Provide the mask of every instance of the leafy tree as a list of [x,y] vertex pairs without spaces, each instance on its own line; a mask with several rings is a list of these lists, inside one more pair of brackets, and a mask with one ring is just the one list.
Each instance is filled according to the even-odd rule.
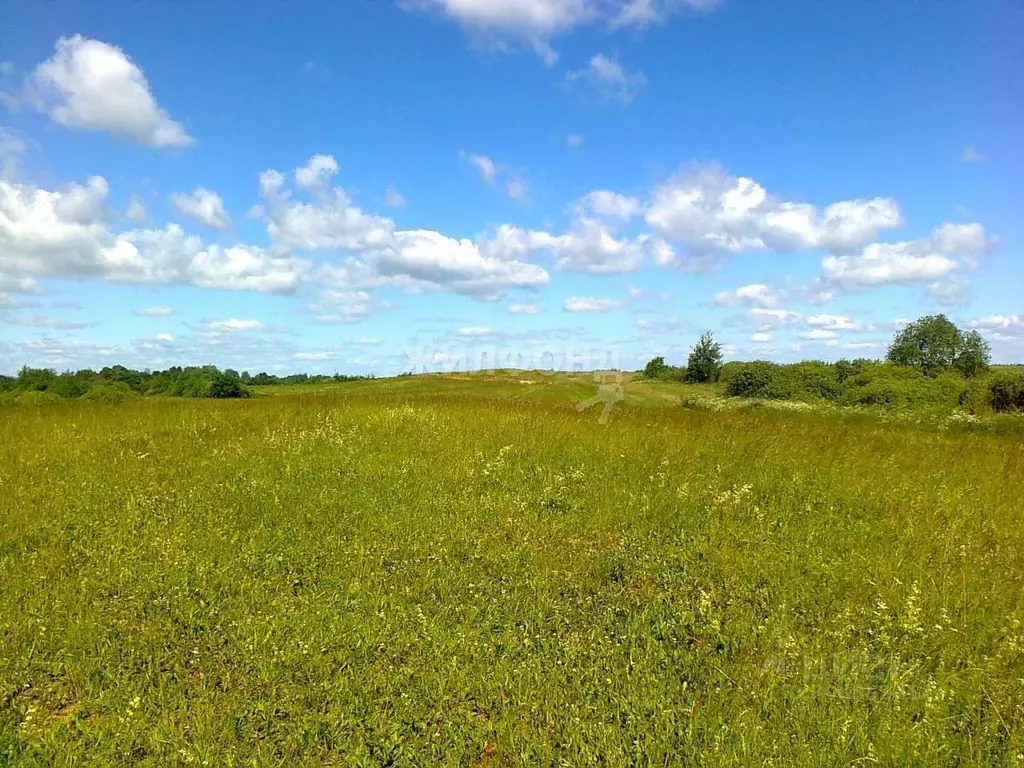
[[666,372],[668,368],[663,356],[658,356],[648,362],[644,369],[644,378],[656,378]]
[[918,368],[927,375],[935,376],[942,370],[951,367],[956,357],[961,341],[959,329],[943,314],[923,317],[905,327],[896,334],[887,352],[887,361],[893,364]]
[[721,344],[713,339],[713,334],[709,331],[705,331],[689,355],[687,364],[686,381],[692,383],[700,383],[718,380],[722,362]]
[[896,334],[887,352],[887,361],[892,364],[919,368],[926,376],[935,377],[942,371],[955,367],[966,375],[972,375],[987,368],[990,356],[988,346],[976,331],[965,334],[943,314],[923,317],[908,325]]
[[214,398],[245,398],[250,396],[249,390],[241,383],[237,375],[232,376],[225,372],[215,374],[209,386],[208,392],[208,396]]
[[967,377],[972,377],[988,369],[991,357],[990,347],[977,331],[972,331],[962,336],[960,349],[954,363],[954,367],[962,374]]

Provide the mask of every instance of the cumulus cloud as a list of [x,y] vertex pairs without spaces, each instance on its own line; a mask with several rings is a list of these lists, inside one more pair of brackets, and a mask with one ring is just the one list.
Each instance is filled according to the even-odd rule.
[[744,317],[747,321],[753,322],[757,327],[757,331],[764,331],[787,325],[798,323],[802,319],[800,314],[789,310],[773,308],[754,307],[747,311]]
[[403,4],[406,8],[438,12],[458,23],[475,44],[502,50],[512,50],[519,47],[531,48],[548,65],[554,64],[559,57],[550,44],[553,39],[578,27],[598,23],[613,27],[643,27],[664,22],[681,8],[708,10],[715,6],[719,0],[500,0],[407,0]]
[[89,130],[101,130],[153,148],[185,147],[194,143],[181,124],[171,119],[167,112],[158,105],[151,92],[149,84],[141,69],[118,47],[78,35],[57,40],[55,54],[37,66],[28,81],[29,100],[39,110],[61,125]]
[[775,291],[765,284],[751,284],[739,288],[733,291],[724,291],[716,293],[714,297],[714,303],[719,306],[754,306],[770,308],[779,306],[785,297],[783,293]]
[[972,263],[972,259],[990,250],[994,243],[979,224],[947,224],[935,230],[930,237],[917,240],[888,243],[871,243],[857,253],[827,256],[822,262],[824,282],[846,289],[858,289],[890,284],[908,285],[937,282],[949,277],[965,263]]
[[759,344],[770,343],[773,339],[773,334],[766,332],[758,332],[750,335],[750,341]]
[[583,68],[567,73],[566,82],[572,85],[582,85],[601,101],[627,104],[633,101],[639,91],[646,83],[646,78],[640,70],[630,71],[623,67],[616,56],[610,56],[600,53],[593,56]]
[[619,239],[606,224],[595,219],[578,218],[568,232],[558,235],[545,231],[525,230],[509,225],[502,225],[491,238],[483,244],[484,251],[501,259],[516,258],[525,258],[537,253],[552,253],[555,258],[555,267],[560,270],[579,271],[594,274],[621,274],[635,270],[643,260],[646,239]]
[[848,317],[831,314],[824,313],[810,316],[806,320],[807,324],[813,327],[829,330],[842,330],[855,331],[863,329],[861,325]]
[[124,215],[129,220],[137,223],[146,221],[148,218],[148,212],[143,200],[135,194],[130,200]]
[[678,173],[656,189],[646,215],[646,223],[662,235],[699,253],[719,251],[732,253],[755,249],[767,249],[784,252],[800,250],[823,249],[841,253],[860,247],[874,239],[881,230],[901,226],[902,220],[897,204],[889,198],[843,201],[828,206],[822,211],[809,203],[782,201],[772,196],[752,178],[730,176],[718,166],[692,166]]
[[294,175],[296,185],[305,190],[315,189],[327,183],[339,172],[340,168],[334,157],[330,155],[320,154],[315,154],[308,160],[306,165],[296,169]]
[[107,227],[108,185],[101,177],[92,177],[85,185],[71,184],[57,190],[0,182],[0,248],[5,253],[0,272],[6,280],[30,281],[40,277],[104,279],[113,282],[141,284],[188,284],[204,287],[284,293],[294,289],[310,264],[306,261],[253,246],[204,246],[198,237],[187,235],[180,226],[172,224],[162,229],[136,229],[116,234]]
[[191,217],[201,224],[212,229],[223,230],[230,226],[231,220],[225,208],[222,198],[217,194],[199,185],[192,194],[177,193],[170,196],[171,205],[181,213]]
[[641,203],[638,198],[617,193],[607,190],[595,190],[588,193],[578,200],[571,208],[581,215],[591,214],[595,216],[627,221],[637,215],[641,208]]
[[1007,315],[993,314],[980,317],[972,320],[968,322],[968,327],[981,330],[1010,330],[1024,332],[1024,316],[1020,315]]
[[589,297],[570,297],[564,301],[563,306],[564,310],[568,312],[605,312],[621,308],[624,304],[622,300],[591,298]]

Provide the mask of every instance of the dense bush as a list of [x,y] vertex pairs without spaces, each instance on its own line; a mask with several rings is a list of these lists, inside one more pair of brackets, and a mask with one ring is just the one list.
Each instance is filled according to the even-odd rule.
[[989,403],[994,411],[1000,412],[1018,411],[1024,411],[1024,373],[1017,372],[1015,373],[1000,373],[989,382]]
[[772,399],[787,399],[793,396],[792,380],[782,366],[766,361],[754,361],[743,365],[730,372],[730,378],[726,385],[726,391],[728,395],[740,397]]

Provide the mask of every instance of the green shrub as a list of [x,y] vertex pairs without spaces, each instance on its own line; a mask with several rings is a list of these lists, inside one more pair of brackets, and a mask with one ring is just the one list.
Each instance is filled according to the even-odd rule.
[[792,380],[785,372],[782,366],[766,361],[755,361],[749,363],[745,363],[732,374],[726,386],[727,395],[739,397],[774,399],[789,399],[793,394]]
[[989,383],[989,403],[993,410],[999,412],[1007,412],[1019,410],[1024,411],[1024,374],[1018,373],[999,373]]
[[649,361],[646,365],[643,372],[644,377],[649,379],[658,378],[670,367],[666,364],[663,356],[657,356]]
[[139,396],[126,381],[105,381],[93,384],[84,396],[83,400],[113,404],[120,403]]
[[220,399],[246,398],[250,397],[251,393],[240,381],[237,375],[233,376],[227,373],[219,373],[213,377],[210,383],[207,396]]

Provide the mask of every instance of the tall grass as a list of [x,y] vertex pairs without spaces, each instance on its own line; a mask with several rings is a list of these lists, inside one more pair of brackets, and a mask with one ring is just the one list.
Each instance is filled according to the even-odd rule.
[[0,411],[0,765],[463,765],[1019,764],[1024,750],[1024,441],[992,434],[951,434],[810,413],[710,412],[619,407],[607,427],[550,395],[559,384],[516,385],[523,396],[509,399],[513,384],[420,380],[390,390],[370,381],[330,392],[227,401],[134,400],[117,406],[76,402]]

